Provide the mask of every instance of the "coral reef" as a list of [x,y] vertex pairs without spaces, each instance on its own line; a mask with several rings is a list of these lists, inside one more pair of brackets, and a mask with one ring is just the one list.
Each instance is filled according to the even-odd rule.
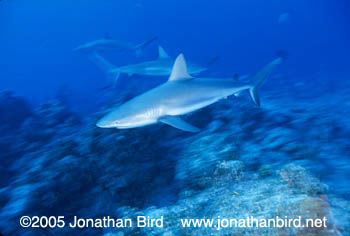
[[[345,119],[323,117],[326,108],[302,103],[289,107],[283,101],[269,97],[263,109],[254,107],[251,102],[244,97],[228,99],[186,117],[192,123],[202,128],[202,133],[189,134],[161,124],[137,129],[126,130],[102,129],[96,127],[95,123],[102,114],[98,114],[83,120],[63,103],[55,100],[48,102],[31,111],[23,100],[8,93],[0,93],[0,109],[11,106],[11,111],[1,118],[12,132],[1,132],[0,137],[1,162],[0,197],[0,231],[7,235],[165,235],[350,235],[349,189],[348,185],[350,164],[346,158],[350,152],[347,144],[350,132]],[[75,230],[68,227],[61,229],[20,229],[18,221],[21,215],[64,215],[68,221],[74,216],[89,217],[106,216],[132,218],[138,215],[157,217],[164,216],[164,228],[85,229]],[[280,216],[311,218],[328,217],[328,228],[299,229],[291,228],[235,228],[218,230],[214,228],[184,228],[180,226],[179,218],[241,218],[249,216],[266,218]]]

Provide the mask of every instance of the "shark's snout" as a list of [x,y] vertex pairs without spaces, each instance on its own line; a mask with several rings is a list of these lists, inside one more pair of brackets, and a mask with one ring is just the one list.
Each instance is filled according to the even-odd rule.
[[102,128],[110,128],[115,127],[115,124],[112,122],[106,120],[102,118],[102,119],[99,120],[96,124],[97,127]]
[[105,128],[105,124],[103,122],[99,121],[96,123],[97,128],[98,127],[101,128]]

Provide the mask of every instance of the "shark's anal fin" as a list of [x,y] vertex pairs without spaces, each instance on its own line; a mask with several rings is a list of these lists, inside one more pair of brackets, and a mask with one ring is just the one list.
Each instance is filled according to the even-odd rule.
[[160,117],[159,121],[166,124],[178,129],[189,132],[199,132],[200,130],[200,129],[184,121],[180,118],[176,116],[165,116],[161,118]]
[[118,71],[112,71],[109,76],[110,81],[113,83],[113,88],[116,88],[117,86],[118,81],[120,76],[120,72]]

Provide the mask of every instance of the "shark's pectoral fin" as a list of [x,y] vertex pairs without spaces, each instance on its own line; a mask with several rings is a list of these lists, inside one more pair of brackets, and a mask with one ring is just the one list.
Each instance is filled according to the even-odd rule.
[[159,121],[166,124],[178,129],[189,132],[199,132],[200,130],[200,129],[186,122],[180,118],[176,116],[165,116],[161,118],[160,117]]
[[243,91],[239,91],[239,92],[234,93],[235,98],[236,97],[240,97],[241,96]]
[[108,73],[107,76],[108,79],[110,83],[111,83],[113,88],[117,87],[117,83],[119,79],[120,75],[120,72],[118,71],[112,71]]

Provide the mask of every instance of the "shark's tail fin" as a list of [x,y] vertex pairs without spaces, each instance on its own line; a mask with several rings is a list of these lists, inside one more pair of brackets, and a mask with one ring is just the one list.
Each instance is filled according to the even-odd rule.
[[89,58],[96,66],[104,72],[108,80],[111,80],[115,85],[120,76],[120,71],[119,73],[118,68],[109,62],[104,58],[97,53],[95,52],[90,55]]
[[276,59],[264,67],[264,68],[254,75],[251,81],[252,85],[250,89],[249,90],[250,95],[255,104],[258,104],[256,105],[260,106],[260,99],[258,95],[258,91],[261,86],[266,79],[275,67],[282,62],[282,58],[278,58]]
[[143,50],[153,42],[159,38],[157,37],[153,37],[153,38],[140,44],[135,47],[136,51],[134,52],[136,52],[136,56],[139,57],[142,55]]

